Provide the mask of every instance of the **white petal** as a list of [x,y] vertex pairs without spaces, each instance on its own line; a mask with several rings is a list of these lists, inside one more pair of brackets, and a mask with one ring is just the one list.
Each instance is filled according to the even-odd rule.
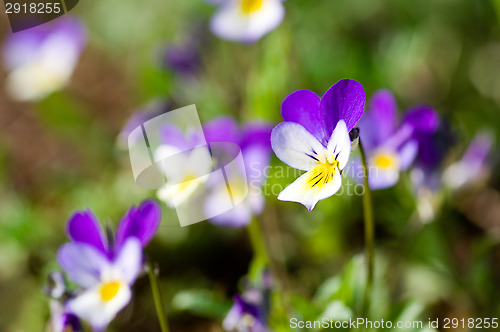
[[344,120],[340,120],[337,125],[332,134],[328,142],[327,149],[333,154],[335,158],[339,163],[339,167],[342,171],[346,165],[349,159],[351,151],[351,143],[348,130],[346,124]]
[[114,319],[117,313],[127,305],[131,298],[131,291],[128,285],[124,283],[122,283],[117,293],[113,299],[109,301],[103,301],[100,294],[102,285],[101,284],[96,287],[87,290],[75,298],[68,301],[67,305],[69,310],[77,316],[86,321],[96,330],[104,330],[109,323]]
[[[336,168],[334,172],[326,175],[326,172],[318,171],[318,167],[325,167],[323,164],[314,169],[305,173],[288,186],[278,195],[278,199],[280,200],[296,202],[300,203],[307,207],[310,212],[312,210],[318,201],[329,197],[335,194],[340,189],[342,181],[339,170]],[[325,176],[328,176],[327,180],[325,182]]]
[[118,269],[121,273],[123,279],[126,283],[131,284],[135,281],[140,272],[142,265],[142,248],[141,244],[139,240],[135,238],[129,238],[125,243],[121,249],[113,265],[114,268]]
[[372,165],[369,165],[369,183],[370,189],[375,190],[388,188],[394,186],[398,182],[399,178],[399,168],[390,168],[386,169]]
[[285,13],[283,5],[280,0],[267,0],[263,1],[262,7],[252,13],[246,14],[241,10],[241,1],[237,0],[232,0],[221,6],[220,10],[214,15],[210,23],[210,26],[213,33],[224,39],[241,42],[253,42],[257,40],[280,25]]
[[406,143],[406,144],[402,146],[398,152],[398,155],[400,164],[399,166],[401,171],[407,170],[412,164],[416,157],[418,152],[418,144],[415,140],[411,140]]
[[210,153],[207,146],[200,146],[202,147],[197,147],[191,150],[188,160],[188,164],[183,166],[198,177],[204,176],[210,173],[212,168],[212,159]]
[[290,166],[298,169],[307,171],[317,166],[319,158],[318,154],[326,155],[327,152],[325,147],[310,133],[302,125],[291,122],[283,122],[273,129],[271,136],[271,141],[272,147],[277,157],[286,164]]

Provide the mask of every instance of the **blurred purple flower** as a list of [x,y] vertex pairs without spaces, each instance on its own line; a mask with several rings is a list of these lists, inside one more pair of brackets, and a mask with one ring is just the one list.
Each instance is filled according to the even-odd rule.
[[28,101],[39,100],[62,87],[69,81],[86,41],[86,33],[84,25],[76,18],[65,16],[58,19],[51,24],[39,26],[13,34],[6,38],[3,45],[3,62],[8,72],[6,87],[13,98],[22,101]]
[[184,44],[170,45],[165,49],[164,54],[164,63],[166,67],[177,73],[181,75],[188,76],[192,75],[197,73],[200,68],[200,61],[201,59],[198,46],[192,42]]
[[[436,130],[439,124],[439,118],[437,114],[432,108],[425,106],[416,106],[407,111],[401,124],[397,124],[397,106],[393,94],[387,90],[382,90],[375,93],[371,99],[370,107],[359,123],[360,134],[362,142],[367,152],[369,183],[370,188],[374,190],[387,188],[396,184],[399,179],[399,173],[408,169],[412,164],[417,156],[421,151],[421,158],[430,158],[429,151],[426,147],[426,142]],[[354,170],[352,176],[360,181],[361,165],[359,158],[353,161],[352,165]]]
[[485,177],[489,170],[488,160],[487,160],[493,144],[493,139],[492,135],[486,132],[481,132],[475,136],[461,159],[457,162],[449,166],[445,171],[443,175],[443,180],[447,186],[453,189],[459,189],[475,183],[477,181]]
[[278,196],[279,200],[298,202],[307,207],[310,212],[318,201],[334,195],[340,188],[342,182],[340,172],[347,164],[351,151],[351,142],[349,133],[362,116],[366,97],[362,86],[356,81],[345,79],[339,81],[330,88],[321,99],[314,92],[307,90],[298,90],[286,97],[281,106],[281,113],[285,122],[280,124],[273,129],[271,137],[272,147],[277,157],[287,165],[307,172],[285,188]]
[[118,141],[118,145],[122,148],[128,148],[128,138],[131,132],[139,126],[140,126],[145,122],[172,109],[171,103],[165,100],[155,100],[142,108],[134,112],[127,121],[125,125],[119,134],[117,139]]
[[280,25],[285,15],[284,7],[281,0],[228,0],[224,1],[220,1],[220,6],[218,10],[212,18],[210,25],[212,32],[220,38],[232,41],[246,43],[251,43],[255,42]]
[[445,118],[439,120],[439,125],[436,130],[425,133],[420,133],[415,136],[419,144],[418,158],[416,159],[411,171],[411,179],[416,191],[421,192],[425,191],[436,192],[442,187],[443,167],[444,160],[452,146],[457,142],[456,134],[447,119]]
[[145,201],[138,207],[131,207],[118,226],[113,243],[108,242],[107,238],[94,215],[89,211],[78,212],[72,215],[68,222],[68,234],[72,242],[64,245],[59,249],[57,258],[59,263],[70,279],[83,289],[80,293],[66,302],[65,308],[79,317],[89,322],[96,331],[103,331],[116,314],[127,305],[131,297],[131,286],[139,274],[143,264],[142,252],[144,247],[152,238],[157,230],[161,218],[159,205],[151,201]]
[[51,297],[50,304],[50,308],[51,316],[48,328],[48,332],[65,332],[70,331],[79,332],[83,331],[79,319],[72,313],[68,311],[63,303],[67,299],[68,293],[64,276],[61,272],[52,272],[49,276],[49,286],[45,287],[45,292]]
[[162,64],[177,74],[183,76],[192,76],[197,74],[201,68],[201,64],[202,48],[206,42],[206,27],[198,23],[191,31],[187,33],[185,39],[179,43],[172,43],[166,46],[162,54]]
[[69,332],[67,331],[76,332],[83,332],[81,324],[77,316],[67,311],[65,307],[58,301],[54,300],[51,300],[50,305],[51,313],[51,317],[50,324],[48,330],[50,332]]
[[269,331],[267,325],[271,296],[270,298],[270,293],[272,285],[272,277],[269,272],[265,271],[263,274],[261,283],[258,287],[248,286],[242,295],[238,294],[234,295],[234,303],[223,322],[223,327],[225,331],[240,332],[265,332]]
[[258,305],[246,300],[241,295],[234,295],[234,303],[228,314],[223,322],[223,327],[225,331],[248,332],[264,332],[268,331],[267,329]]
[[[240,129],[232,117],[221,117],[206,123],[203,127],[206,140],[208,144],[216,142],[229,142],[240,146],[244,164],[243,169],[231,170],[225,175],[230,179],[231,187],[231,194],[234,201],[240,201],[238,196],[246,193],[245,189],[248,185],[248,195],[242,202],[229,211],[212,218],[211,222],[217,225],[235,227],[246,226],[251,220],[252,216],[260,214],[264,207],[264,198],[261,192],[261,188],[265,180],[265,169],[269,166],[271,149],[270,138],[272,127],[269,123],[255,122],[248,123]],[[212,215],[211,210],[217,207],[221,199],[227,195],[227,187],[222,183],[216,183],[222,188],[213,188],[212,194],[207,197],[205,205],[208,215]]]

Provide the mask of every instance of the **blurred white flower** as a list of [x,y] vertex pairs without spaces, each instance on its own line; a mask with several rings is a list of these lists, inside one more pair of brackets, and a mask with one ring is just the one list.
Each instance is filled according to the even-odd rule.
[[285,13],[284,7],[281,0],[228,0],[222,2],[218,10],[211,20],[210,25],[212,32],[220,38],[232,41],[247,43],[251,43],[256,41],[280,25],[284,17]]
[[6,80],[6,88],[11,97],[20,101],[33,101],[42,99],[51,93],[64,87],[70,79],[86,40],[86,34],[83,24],[77,19],[64,17],[48,27],[44,25],[13,34],[7,38],[3,45],[3,61],[8,73]]

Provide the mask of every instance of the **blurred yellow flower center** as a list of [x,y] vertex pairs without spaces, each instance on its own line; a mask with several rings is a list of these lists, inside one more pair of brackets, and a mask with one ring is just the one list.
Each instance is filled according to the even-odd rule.
[[112,282],[105,284],[101,287],[100,294],[102,300],[107,302],[113,299],[119,291],[120,285],[118,282]]
[[264,0],[242,0],[241,5],[242,10],[245,14],[249,14],[254,12],[260,9],[262,6]]
[[182,181],[179,185],[179,190],[182,191],[186,190],[187,189],[192,185],[197,184],[198,181],[194,181],[198,179],[194,176],[195,175],[189,174],[185,176]]
[[397,168],[398,166],[398,160],[396,155],[389,153],[381,153],[375,155],[373,161],[374,159],[374,163],[377,167],[384,168]]
[[228,190],[229,188],[230,195],[233,200],[243,197],[245,194],[246,185],[241,181],[232,181],[229,187],[229,184],[228,186]]
[[338,166],[338,161],[334,160],[331,162],[330,160],[326,160],[326,162],[320,164],[308,172],[310,175],[306,182],[307,190],[315,188],[321,188],[330,182],[334,178],[336,170]]

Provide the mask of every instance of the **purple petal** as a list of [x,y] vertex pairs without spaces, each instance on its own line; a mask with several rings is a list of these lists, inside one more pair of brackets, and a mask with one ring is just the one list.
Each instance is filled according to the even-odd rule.
[[361,84],[353,80],[343,79],[332,86],[324,95],[321,100],[320,106],[326,117],[327,132],[329,137],[340,120],[345,120],[348,130],[348,131],[352,130],[362,115],[365,104],[366,98],[364,90]]
[[294,122],[300,124],[310,132],[319,141],[326,144],[327,140],[334,128],[328,133],[328,128],[329,114],[320,108],[320,99],[314,92],[307,90],[297,90],[286,97],[282,103],[281,108],[281,114],[285,122]]
[[[216,215],[210,219],[210,222],[216,225],[226,227],[242,227],[247,225],[250,223],[252,216],[252,212],[249,206],[244,202],[234,207],[230,210],[221,214]],[[205,208],[206,208],[208,213],[213,213],[209,204],[206,204]]]
[[466,164],[469,168],[478,171],[482,168],[486,161],[492,146],[493,139],[491,135],[485,132],[477,134],[473,139],[462,159],[462,162]]
[[244,130],[243,140],[241,144],[241,148],[244,149],[257,145],[263,148],[267,148],[270,152],[271,148],[270,138],[273,127],[273,124],[262,122],[252,122],[245,125]]
[[435,139],[435,135],[439,128],[440,122],[439,116],[434,109],[428,106],[416,106],[407,111],[402,125],[411,127],[413,139],[417,141],[419,145],[418,154],[418,158],[419,162],[430,167],[433,167],[441,161],[443,154]]
[[37,56],[47,42],[56,40],[65,41],[65,49],[61,51],[61,56],[65,56],[74,52],[77,56],[81,52],[86,41],[86,33],[85,28],[81,21],[73,17],[68,16],[60,18],[46,25],[36,27],[9,35],[4,42],[3,53],[4,62],[7,68],[11,70],[37,60]]
[[194,148],[194,146],[190,146],[184,133],[181,129],[174,125],[170,124],[164,124],[160,129],[160,140],[162,144],[170,145],[176,147],[180,150],[185,151]]
[[229,117],[220,117],[206,123],[203,127],[204,134],[207,142],[231,142],[241,146],[241,135],[240,131],[236,122],[233,118]]
[[188,76],[193,75],[197,73],[200,67],[200,62],[201,60],[199,52],[199,45],[192,43],[188,43],[181,45],[170,45],[165,49],[163,58],[165,66],[173,71],[178,74]]
[[138,207],[131,207],[120,223],[117,229],[115,244],[115,253],[119,253],[128,238],[134,237],[138,239],[143,247],[147,245],[157,231],[161,218],[161,211],[158,203],[150,200],[146,200]]
[[258,183],[259,186],[264,182],[264,171],[267,166],[269,166],[271,149],[271,136],[272,126],[267,123],[250,123],[245,126],[244,133],[244,139],[241,147],[247,175],[247,179],[249,183]]
[[85,288],[89,288],[94,286],[99,282],[101,271],[109,266],[110,264],[105,255],[89,244],[81,243],[69,243],[60,247],[57,256],[57,260],[59,264],[66,272],[71,280],[76,283]]
[[363,142],[366,148],[370,149],[380,144],[394,132],[396,124],[396,119],[397,107],[395,99],[392,93],[388,90],[380,90],[373,95],[370,102],[370,107],[368,112],[366,112],[359,122],[360,134],[362,136]]
[[415,133],[434,133],[438,129],[440,121],[437,113],[432,107],[424,105],[421,105],[410,108],[406,113],[402,124],[407,124],[411,125]]
[[[142,125],[149,120],[166,112],[167,111],[172,109],[172,106],[170,102],[166,100],[161,99],[159,100],[154,100],[142,108],[135,111],[130,117],[121,131],[119,135],[118,140],[119,144],[124,147],[128,147],[128,142],[129,136],[133,130]],[[161,140],[161,129],[159,134]]]
[[257,185],[260,186],[265,180],[265,175],[266,167],[268,167],[270,162],[270,150],[267,149],[260,146],[253,146],[245,148],[242,153],[244,163],[247,176],[247,180],[249,184]]
[[[231,309],[226,317],[223,322],[224,329],[228,331],[232,331],[238,328],[244,328],[245,331],[260,332],[266,332],[265,323],[261,313],[260,309],[257,305],[250,303],[237,294],[234,297],[234,303]],[[254,317],[255,321],[252,320],[248,321],[245,316],[249,316]],[[248,325],[250,321],[254,325]]]
[[104,254],[108,254],[108,246],[102,230],[96,218],[90,210],[77,212],[72,215],[69,220],[67,226],[67,234],[74,242],[89,244]]

